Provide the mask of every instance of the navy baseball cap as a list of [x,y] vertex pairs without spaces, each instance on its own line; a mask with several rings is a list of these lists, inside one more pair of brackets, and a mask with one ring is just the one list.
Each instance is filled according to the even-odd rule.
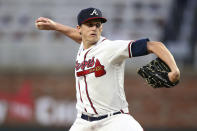
[[80,25],[86,22],[87,21],[95,19],[97,19],[101,21],[101,23],[104,23],[108,20],[102,16],[102,13],[99,9],[95,8],[90,7],[92,8],[87,8],[80,11],[77,17],[78,21],[78,25]]

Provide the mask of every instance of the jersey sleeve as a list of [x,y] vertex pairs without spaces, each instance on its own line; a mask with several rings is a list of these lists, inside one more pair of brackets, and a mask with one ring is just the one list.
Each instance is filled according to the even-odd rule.
[[111,41],[111,43],[109,44],[110,56],[109,60],[113,62],[114,63],[120,63],[122,62],[127,58],[142,56],[146,55],[148,54],[147,47],[147,42],[150,40],[147,38],[143,39],[140,39],[135,41],[133,40],[121,40]]
[[132,40],[115,40],[117,41],[112,41],[107,44],[106,46],[108,57],[108,59],[111,63],[116,64],[123,62],[126,58],[130,58],[132,57],[131,46],[134,41]]

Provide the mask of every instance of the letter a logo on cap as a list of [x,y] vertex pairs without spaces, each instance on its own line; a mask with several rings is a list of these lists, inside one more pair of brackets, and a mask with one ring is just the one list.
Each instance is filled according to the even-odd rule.
[[95,8],[94,11],[89,15],[95,15],[93,14],[98,15],[98,14],[97,12]]

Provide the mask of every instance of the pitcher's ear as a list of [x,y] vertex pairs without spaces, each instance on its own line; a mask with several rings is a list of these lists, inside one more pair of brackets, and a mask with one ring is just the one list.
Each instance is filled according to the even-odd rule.
[[103,24],[101,24],[101,33],[103,30]]
[[81,26],[77,25],[77,27],[76,27],[78,31],[80,34],[81,36]]

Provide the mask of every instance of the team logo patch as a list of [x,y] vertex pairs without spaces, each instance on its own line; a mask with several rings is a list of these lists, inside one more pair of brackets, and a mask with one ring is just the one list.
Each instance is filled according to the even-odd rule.
[[[95,63],[94,58],[93,56],[93,58],[88,60],[89,61],[85,61],[80,64],[81,63],[76,62],[76,71],[80,69],[81,67],[82,71],[77,72],[77,75],[78,77],[88,75],[86,74],[94,73],[95,75],[95,77],[99,77],[104,75],[105,73],[106,75],[106,72],[103,65],[102,66],[100,62],[97,58]],[[90,68],[90,69],[85,70],[84,71],[85,67]]]
[[94,9],[92,13],[89,15],[95,15],[93,14],[98,15],[98,13],[96,9]]

